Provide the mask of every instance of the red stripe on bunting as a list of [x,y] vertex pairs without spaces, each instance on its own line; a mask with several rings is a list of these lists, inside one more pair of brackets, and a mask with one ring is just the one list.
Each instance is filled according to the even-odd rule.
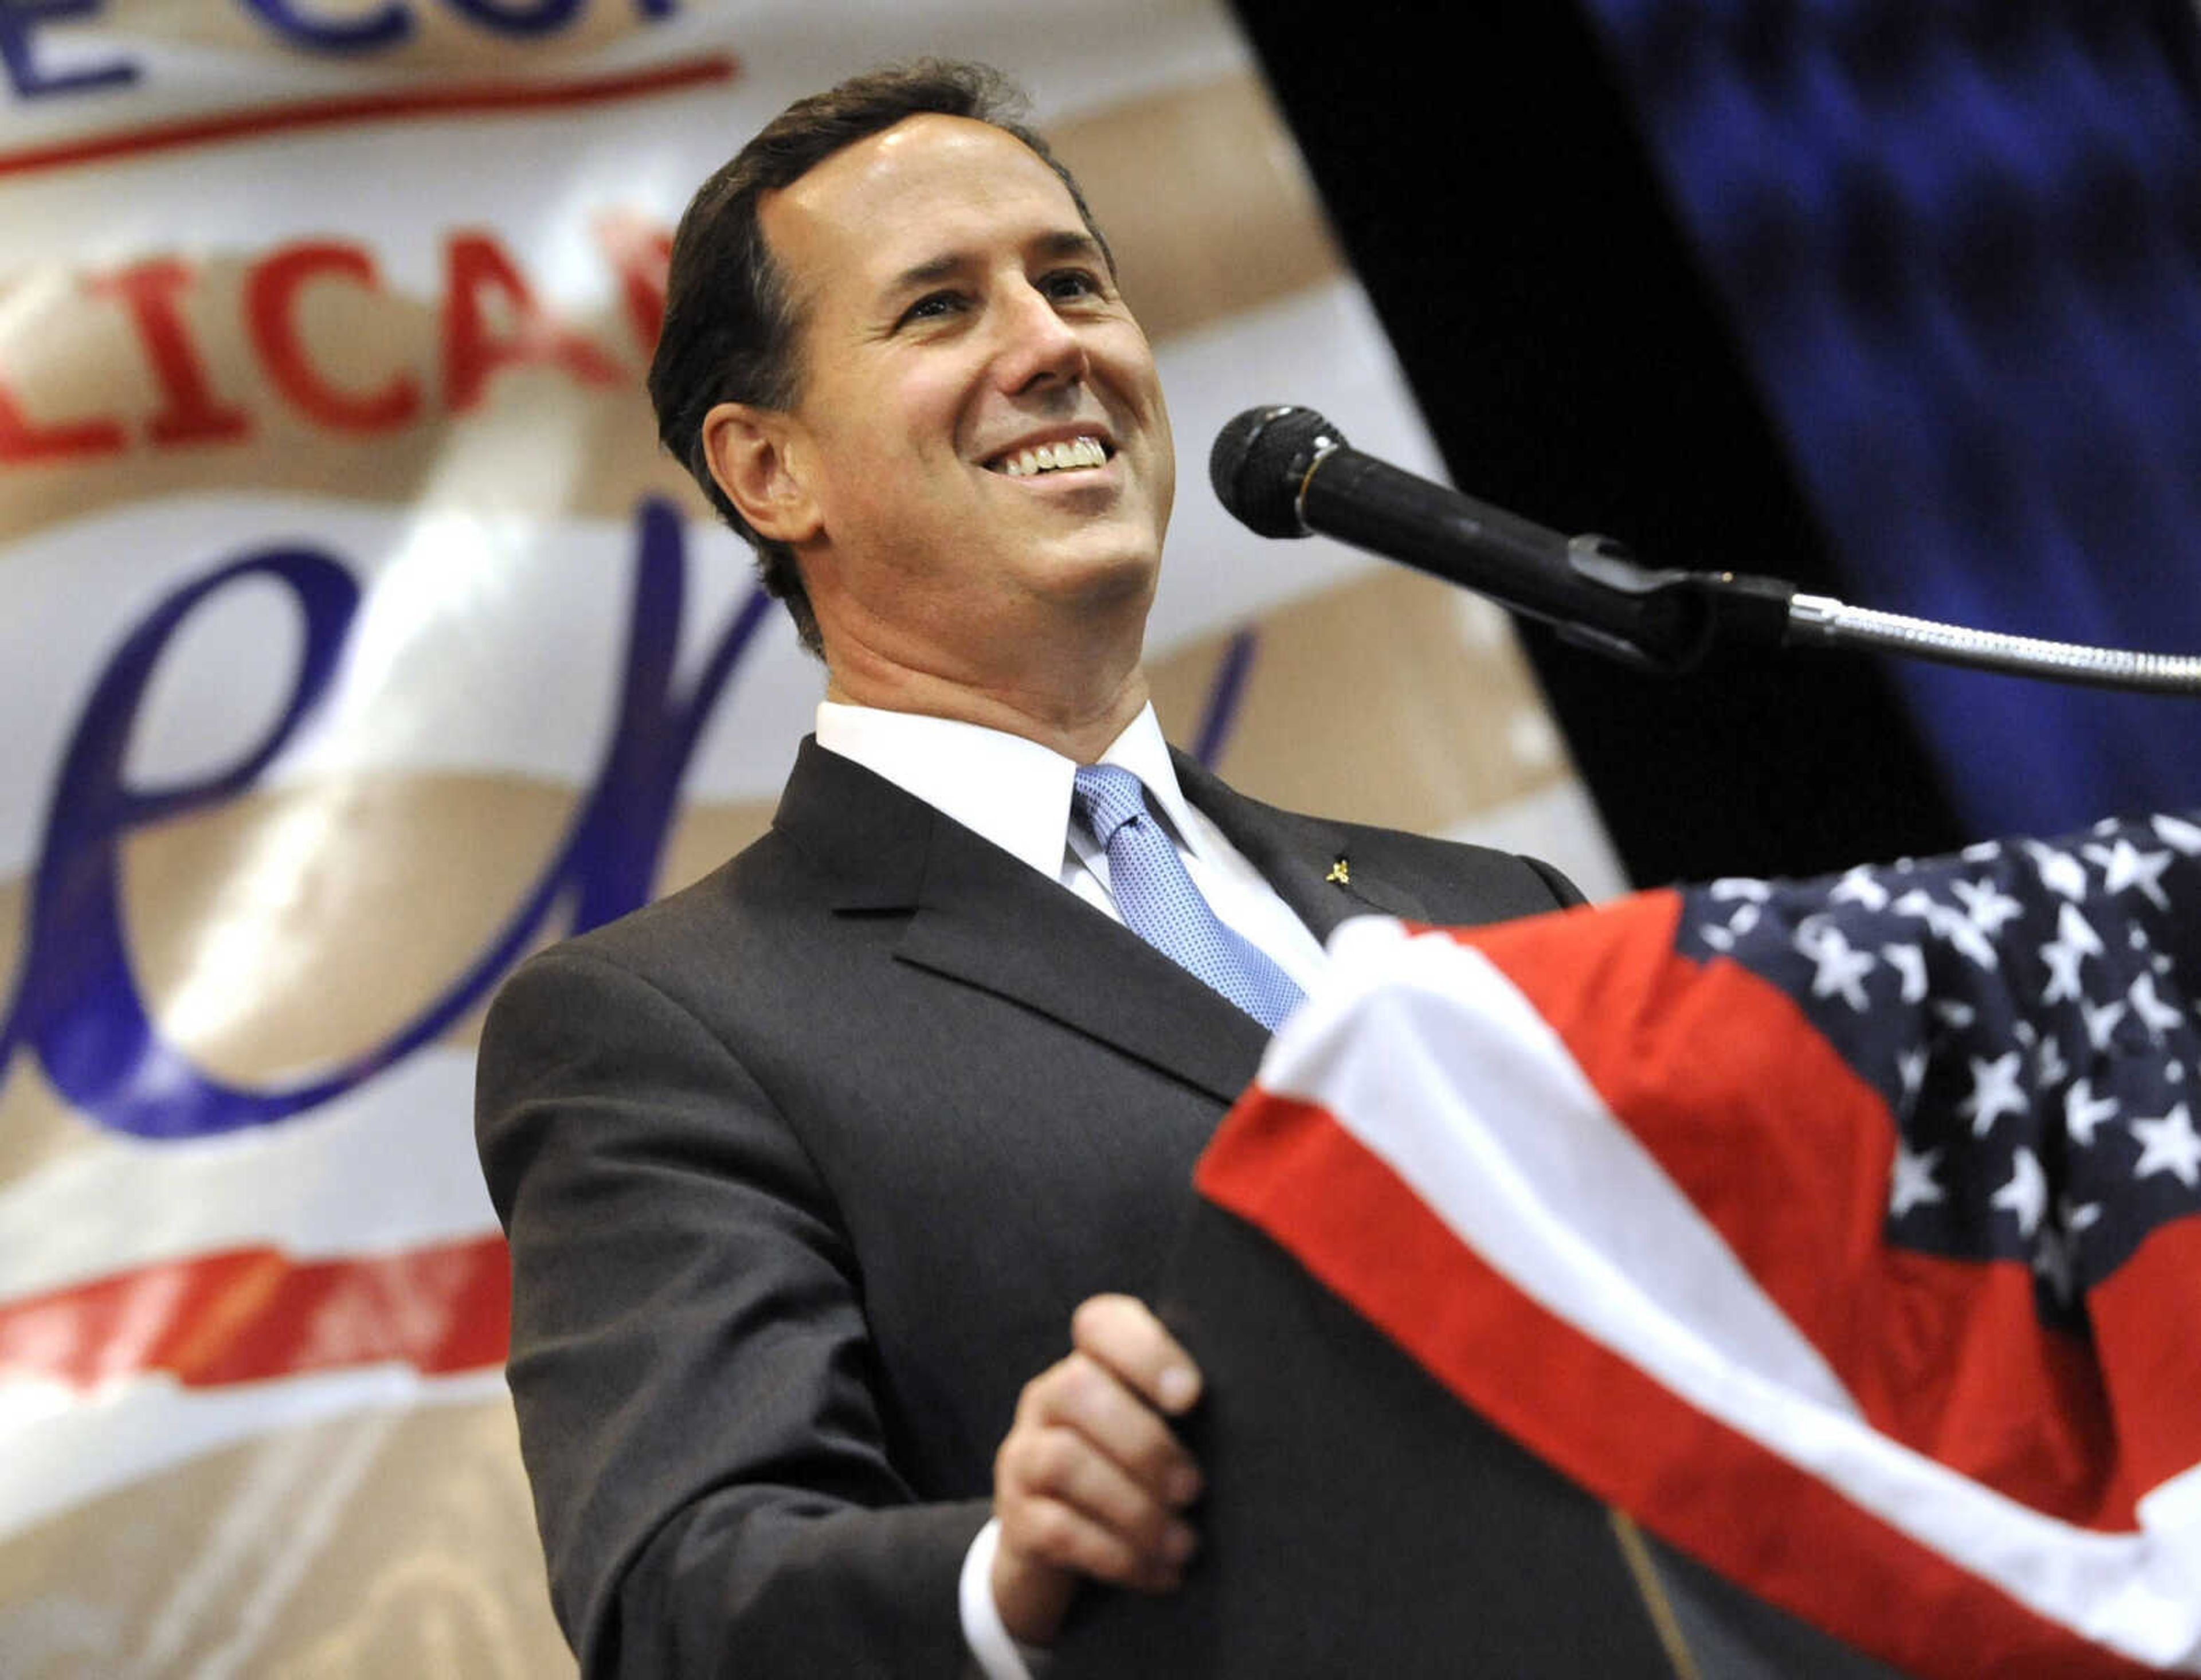
[[28,173],[189,147],[355,123],[468,115],[525,115],[660,95],[731,80],[739,73],[739,62],[731,55],[718,54],[638,70],[549,81],[408,87],[260,106],[248,109],[179,119],[0,153],[0,176]]
[[2110,1406],[2130,1483],[2144,1489],[2201,1463],[2201,1336],[2195,1335],[2189,1306],[2201,1275],[2201,1220],[2187,1218],[2168,1224],[2152,1233],[2127,1260],[2087,1295],[2087,1310],[2098,1347],[2115,1350],[2115,1359],[2104,1359]]
[[2081,1640],[1855,1506],[1828,1486],[1693,1409],[1640,1371],[1529,1300],[1465,1247],[1398,1177],[1323,1109],[1254,1093],[1231,1113],[1202,1160],[1195,1180],[1205,1196],[1262,1229],[1464,1402],[1572,1479],[1717,1571],[1834,1636],[1927,1680],[2003,1673],[2122,1677],[2153,1672]]
[[[2161,1477],[2134,1477],[2102,1388],[2103,1348],[2040,1324],[2029,1268],[2016,1262],[1946,1259],[1892,1248],[1882,1240],[1897,1129],[1878,1091],[1852,1071],[1785,992],[1734,962],[1695,962],[1674,950],[1681,896],[1661,890],[1569,920],[1564,939],[1531,922],[1448,933],[1486,954],[1552,1026],[1604,1101],[1717,1231],[1781,1310],[1827,1360],[1874,1429],[2046,1514],[2110,1532],[2134,1528],[2136,1496]],[[2201,1461],[2200,1438],[2171,1467]]]
[[301,1262],[267,1247],[214,1253],[135,1270],[0,1306],[0,1373],[21,1372],[89,1389],[102,1381],[161,1371],[192,1388],[251,1382],[337,1368],[399,1361],[433,1376],[496,1366],[504,1359],[509,1325],[509,1267],[502,1237],[490,1237],[377,1255]]

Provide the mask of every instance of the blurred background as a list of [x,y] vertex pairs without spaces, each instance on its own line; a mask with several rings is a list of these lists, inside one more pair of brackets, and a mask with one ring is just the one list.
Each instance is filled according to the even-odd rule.
[[1180,453],[1177,510],[1148,646],[1165,727],[1246,790],[1284,804],[1535,851],[1600,897],[1675,878],[1817,872],[2192,802],[2197,721],[2189,707],[1830,655],[1726,656],[1687,678],[1638,677],[1445,586],[1333,545],[1255,538],[1214,504],[1205,457],[1223,420],[1257,402],[1319,408],[1360,447],[1556,527],[1610,532],[1652,564],[1766,572],[1852,602],[2028,634],[2201,651],[2201,178],[2194,13],[2185,0],[1497,0],[1448,12],[1439,45],[1427,10],[1134,0],[1106,9],[653,0],[15,0],[0,8],[0,1673],[554,1674],[571,1666],[550,1618],[502,1376],[505,1259],[471,1153],[472,1032],[494,984],[525,950],[698,877],[762,830],[823,680],[654,437],[643,391],[671,229],[694,185],[789,100],[877,62],[924,52],[987,59],[1020,79],[1108,231],[1163,370]]

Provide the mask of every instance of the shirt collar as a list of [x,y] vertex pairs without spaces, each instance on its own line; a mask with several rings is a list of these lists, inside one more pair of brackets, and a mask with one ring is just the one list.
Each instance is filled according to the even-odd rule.
[[[1119,766],[1136,774],[1147,791],[1150,802],[1185,844],[1199,850],[1198,831],[1181,789],[1167,743],[1149,702],[1102,755],[1100,762]],[[1068,821],[1066,796],[1064,823]]]
[[[1029,739],[971,723],[829,701],[820,702],[815,718],[818,744],[865,767],[1051,878],[1062,869],[1076,762]],[[1141,778],[1155,808],[1188,845],[1200,845],[1165,739],[1149,702],[1104,752],[1100,761],[1120,766]]]

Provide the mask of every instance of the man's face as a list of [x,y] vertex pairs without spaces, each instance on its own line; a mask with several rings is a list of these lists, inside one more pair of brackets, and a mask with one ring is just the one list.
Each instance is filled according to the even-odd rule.
[[927,114],[843,150],[760,206],[760,221],[801,320],[801,384],[789,451],[819,525],[801,553],[831,649],[836,628],[891,642],[895,655],[943,675],[978,679],[1019,637],[1065,610],[1142,623],[1174,492],[1174,449],[1150,347],[1118,294],[1103,256],[1061,180],[1023,144],[989,124]]

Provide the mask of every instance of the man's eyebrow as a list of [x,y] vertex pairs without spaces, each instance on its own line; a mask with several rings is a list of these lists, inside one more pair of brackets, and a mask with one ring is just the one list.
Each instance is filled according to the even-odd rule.
[[890,295],[928,285],[953,278],[966,268],[972,260],[966,253],[949,252],[934,257],[905,269],[893,278],[887,289]]
[[[891,296],[953,279],[976,262],[975,255],[962,251],[948,251],[913,265],[895,275],[886,288]],[[1032,243],[1033,254],[1046,260],[1080,259],[1106,264],[1106,253],[1092,235],[1081,230],[1065,229],[1044,234]]]
[[1097,239],[1088,232],[1066,229],[1046,235],[1036,243],[1036,249],[1040,255],[1053,259],[1081,258],[1105,263],[1106,253]]

